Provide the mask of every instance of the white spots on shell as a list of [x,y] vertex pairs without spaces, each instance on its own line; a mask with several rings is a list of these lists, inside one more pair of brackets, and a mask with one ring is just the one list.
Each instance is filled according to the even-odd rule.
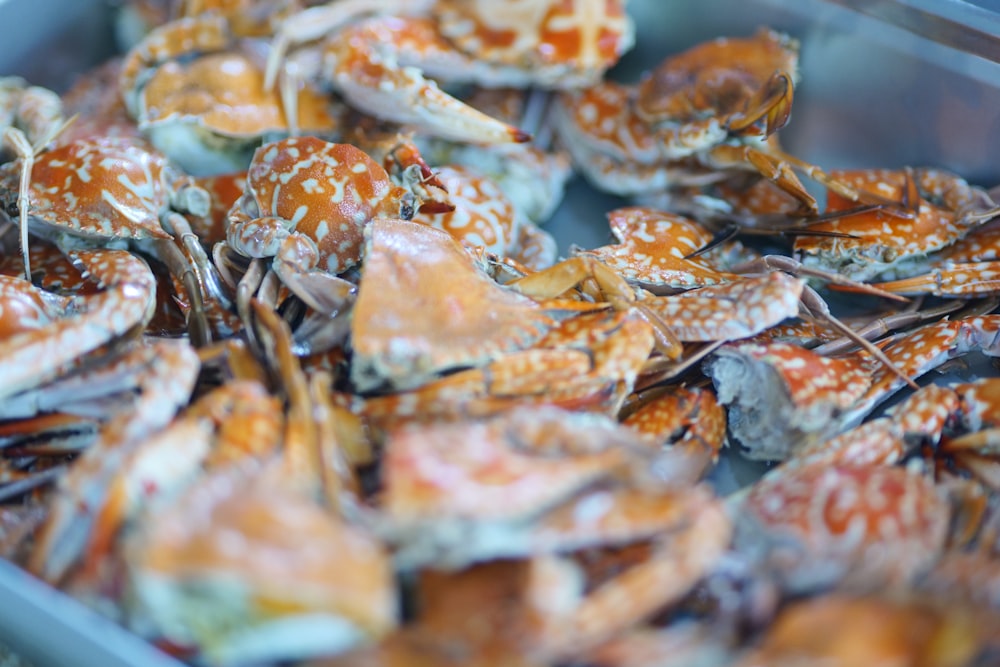
[[[277,143],[269,147],[263,154],[261,157],[261,161],[265,163],[273,163],[277,158],[280,152]],[[271,172],[272,176],[276,176],[276,172]]]
[[[335,207],[343,202],[346,190],[345,189],[346,183],[344,180],[336,179],[329,179],[327,191],[329,200]],[[356,192],[357,191],[351,190],[352,194],[357,197]]]
[[329,222],[324,219],[318,222],[315,228],[313,236],[314,236],[317,243],[321,242],[326,238],[329,233]]
[[291,215],[290,221],[293,225],[297,225],[301,220],[305,218],[309,211],[309,206],[301,203],[296,209],[292,216]]
[[578,108],[577,112],[585,123],[592,126],[597,120],[599,116],[599,113],[595,105],[591,103],[584,103]]

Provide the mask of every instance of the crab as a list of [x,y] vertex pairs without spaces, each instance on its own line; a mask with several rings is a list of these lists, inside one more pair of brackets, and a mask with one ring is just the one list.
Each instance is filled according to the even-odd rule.
[[493,180],[468,167],[444,165],[435,169],[435,174],[447,192],[449,202],[456,207],[454,211],[439,213],[418,213],[412,219],[447,231],[468,246],[505,258],[510,258],[532,270],[542,269],[554,264],[557,252],[555,241],[551,236],[521,214]]
[[[513,624],[528,623],[510,648],[551,661],[568,660],[678,601],[710,567],[729,539],[729,524],[717,501],[706,496],[704,487],[683,486],[668,490],[642,472],[659,453],[609,418],[538,407],[521,407],[485,420],[471,419],[406,426],[390,432],[386,445],[386,481],[381,529],[395,545],[397,565],[407,569],[427,563],[447,572],[436,576],[453,580],[472,576],[454,570],[468,562],[493,561],[463,571],[515,566],[523,571],[524,592],[507,599],[524,601]],[[451,634],[442,624],[426,627],[420,619],[414,631]],[[481,639],[461,634],[458,643],[471,642],[473,651]],[[528,561],[519,565],[509,559],[526,557]],[[498,555],[510,565],[496,564]]]
[[947,298],[970,299],[993,295],[1000,291],[1000,261],[998,257],[999,226],[994,220],[978,227],[954,243],[925,257],[923,261],[907,267],[905,276],[882,282],[873,282],[872,286],[892,293],[915,296],[927,294]]
[[[784,343],[761,344],[750,343],[723,347],[706,363],[705,372],[712,378],[722,403],[728,407],[730,434],[746,448],[746,456],[766,460],[785,459],[797,451],[810,448],[857,424],[880,403],[904,386],[903,380],[883,366],[873,367],[871,358],[861,352],[839,357],[824,357],[807,349]],[[885,353],[895,367],[909,378],[916,378],[954,357],[976,350],[992,356],[997,354],[997,316],[973,316],[928,324],[898,337],[885,347]]]
[[[574,257],[596,260],[606,265],[631,284],[659,295],[683,292],[679,297],[648,299],[650,310],[675,327],[686,330],[679,336],[688,341],[719,341],[750,337],[797,314],[812,320],[821,320],[863,348],[899,377],[904,376],[881,351],[836,318],[820,295],[803,281],[787,274],[802,274],[863,291],[871,288],[833,273],[808,268],[793,259],[778,255],[756,256],[738,243],[723,245],[702,254],[712,240],[707,230],[685,217],[645,207],[626,207],[613,210],[608,216],[612,232],[619,242],[594,249],[572,248]],[[802,309],[789,311],[792,299],[801,301]],[[751,278],[761,272],[770,278]],[[685,318],[676,317],[681,312],[689,313]],[[762,290],[769,291],[771,296],[763,297]],[[882,296],[892,296],[885,292],[877,292]]]
[[[297,134],[300,128],[318,130],[332,139],[338,128],[339,108],[317,90],[318,78],[310,75],[319,64],[304,60],[286,66],[279,93],[273,92],[273,74],[262,84],[259,77],[263,75],[254,55],[253,46],[239,39],[269,36],[281,19],[301,7],[301,3],[248,0],[203,7],[197,4],[185,8],[180,17],[154,30],[128,52],[119,83],[130,111],[142,127],[188,115],[179,128],[168,122],[159,141],[173,143],[178,129],[182,140],[194,132],[192,157],[206,151],[203,129],[214,131],[207,136],[234,135],[237,151],[269,130]],[[444,105],[444,110],[468,129],[457,133],[464,141],[476,136],[485,141],[526,141],[528,135],[471,109],[431,85],[423,89],[432,93],[421,104],[430,100]],[[206,92],[209,97],[221,95],[226,104],[236,101],[246,112],[235,127],[227,114],[216,114],[215,105],[206,105]],[[206,88],[201,95],[191,96],[186,88],[177,94],[177,78],[191,80],[197,88]],[[223,151],[210,151],[219,169],[232,168],[232,156]],[[178,61],[199,53],[201,79]],[[390,105],[375,105],[383,115],[401,107],[395,97]],[[210,74],[208,81],[223,84],[213,87],[203,85],[204,72]],[[445,131],[461,126],[437,123],[438,130]],[[162,83],[147,93],[147,88],[159,78]],[[235,94],[228,87],[236,80],[240,81]],[[353,78],[364,80],[364,71],[352,73]],[[184,164],[197,167],[197,160],[193,157]],[[166,111],[157,108],[162,103],[173,105]],[[433,115],[425,120],[432,125],[435,121]],[[271,55],[271,63],[281,56]],[[146,100],[151,93],[156,99]]]
[[[208,195],[180,172],[162,155],[126,137],[93,137],[59,145],[33,159],[30,184],[24,181],[24,165],[16,162],[0,166],[0,196],[8,216],[17,217],[20,224],[22,253],[29,274],[28,230],[55,243],[64,250],[95,245],[138,248],[162,261],[174,276],[182,281],[191,304],[214,298],[170,235],[172,222],[184,222],[178,211],[205,215],[210,207]],[[193,339],[201,345],[209,336],[202,309],[194,309],[188,323]],[[17,203],[22,197],[25,190],[31,198],[31,208],[23,213]],[[202,271],[212,271],[206,264]]]
[[[260,29],[252,16],[263,11],[261,21],[276,20],[281,10],[276,3],[239,2],[204,8],[188,2],[178,18],[151,31],[126,55],[117,82],[128,111],[144,135],[192,175],[214,175],[246,168],[254,149],[262,143],[301,131],[331,137],[337,135],[342,111],[325,93],[310,85],[271,93],[263,88],[264,64],[259,41],[238,39],[256,34]],[[287,115],[286,108],[295,109]]]
[[[353,0],[308,9],[283,21],[270,56],[267,81],[273,85],[290,44],[326,37],[319,60],[310,56],[312,68],[304,75],[322,77],[357,108],[382,119],[419,125],[424,131],[447,138],[478,143],[504,143],[527,140],[525,133],[480,113],[441,91],[435,82],[424,78],[424,72],[446,83],[474,83],[490,86],[567,88],[591,85],[633,45],[634,27],[621,2],[600,0],[499,4],[486,1],[458,2],[447,0],[415,4],[391,0],[375,3]],[[292,57],[292,68],[305,69],[302,58]]]
[[76,460],[68,473],[61,477],[45,524],[37,537],[28,566],[37,575],[51,582],[61,581],[74,564],[87,541],[95,518],[95,510],[100,507],[106,490],[103,484],[114,472],[129,448],[171,421],[176,411],[190,399],[199,369],[198,357],[190,345],[183,341],[160,341],[139,347],[135,352],[139,395],[129,408],[113,415],[102,427],[96,441]]
[[[255,303],[259,335],[270,339],[281,386],[289,401],[284,420],[276,400],[263,391],[252,391],[249,423],[244,410],[231,410],[225,384],[222,405],[192,410],[190,417],[215,423],[220,436],[229,442],[206,460],[203,456],[186,456],[181,468],[197,476],[192,484],[174,471],[132,469],[128,487],[149,488],[142,480],[167,481],[182,488],[143,508],[139,528],[126,534],[121,548],[130,592],[126,623],[137,632],[201,654],[204,660],[221,663],[298,658],[333,653],[375,640],[395,627],[398,605],[386,548],[367,529],[348,520],[343,513],[344,481],[330,455],[337,442],[324,377],[308,382],[291,351],[288,326],[263,304]],[[233,539],[248,547],[233,551]],[[270,445],[261,449],[258,435]],[[192,510],[201,518],[192,524]]]
[[132,111],[140,129],[152,144],[165,152],[188,172],[195,175],[213,175],[241,169],[249,162],[253,151],[261,144],[282,136],[300,133],[330,137],[338,135],[342,111],[317,89],[306,87],[296,93],[295,118],[286,119],[279,94],[264,93],[262,65],[256,61],[252,50],[231,50],[205,54],[188,62],[170,61],[159,66],[142,84],[141,93]]
[[[658,455],[629,430],[597,415],[574,414],[552,408],[521,408],[484,420],[404,426],[389,434],[386,449],[386,488],[381,510],[386,514],[384,529],[399,546],[395,556],[400,567],[410,568],[429,563],[440,569],[498,557],[531,556],[528,581],[533,585],[528,611],[541,655],[570,657],[680,598],[718,556],[729,538],[728,520],[701,487],[665,490],[652,480],[642,481],[649,458]],[[636,544],[641,556],[607,579],[596,575],[592,593],[585,594],[580,578],[587,575],[587,560],[558,555]],[[699,518],[690,523],[685,517],[690,510]]]
[[[130,611],[129,625],[134,631],[197,652],[213,663],[231,663],[275,658],[294,659],[339,652],[375,640],[396,625],[396,594],[384,548],[368,532],[339,519],[307,497],[279,484],[267,484],[238,468],[218,473],[198,482],[177,501],[148,517],[143,530],[127,540],[125,556],[134,603]],[[228,547],[235,540],[246,547],[234,551]],[[301,548],[306,534],[310,548]],[[192,511],[200,518],[192,523]]]
[[758,481],[741,502],[735,545],[740,552],[760,560],[785,591],[803,593],[852,582],[855,586],[905,585],[934,565],[944,550],[951,513],[950,505],[942,490],[926,477],[899,467],[879,465],[807,465]]
[[958,667],[988,660],[995,650],[997,626],[996,618],[968,601],[950,601],[920,593],[887,594],[868,593],[832,593],[793,602],[781,612],[759,642],[734,664],[738,667],[760,667],[777,664],[826,664],[833,665],[868,664]]
[[[404,168],[401,180],[411,189],[393,183],[387,172],[362,150],[349,144],[334,144],[315,137],[281,139],[257,149],[247,175],[245,192],[228,214],[227,246],[240,254],[255,258],[272,258],[271,268],[284,284],[313,309],[327,314],[339,311],[353,298],[354,285],[337,277],[360,262],[364,230],[371,220],[382,218],[412,218],[422,204],[415,192],[427,192],[421,177]],[[422,165],[413,164],[422,175]]]
[[[852,202],[846,201],[835,193],[828,195],[827,212],[833,216],[829,221],[809,225],[810,230],[844,233],[848,236],[833,237],[803,236],[796,239],[793,250],[805,265],[838,272],[856,280],[869,280],[884,274],[906,275],[914,270],[927,255],[944,249],[960,240],[1000,213],[1000,209],[983,190],[970,185],[957,175],[938,169],[908,169],[898,170],[873,169],[830,172],[832,177],[859,190],[872,192],[887,200],[900,202],[900,207],[882,207],[854,212]],[[900,208],[910,213],[901,215]]]
[[[766,271],[781,271],[816,278],[831,284],[888,297],[893,296],[831,272],[812,268],[783,255],[761,255],[737,242],[715,244],[712,233],[705,227],[682,215],[643,206],[630,206],[612,210],[607,215],[612,234],[618,242],[593,249],[571,248],[574,256],[591,257],[605,263],[631,283],[657,294],[669,294],[700,287],[717,286],[742,280],[746,275]],[[811,305],[822,309],[815,296],[810,296]]]
[[772,181],[799,202],[798,213],[816,213],[816,202],[796,176],[793,167],[851,199],[885,204],[885,199],[855,189],[827,175],[823,170],[784,153],[773,136],[789,119],[797,74],[798,42],[774,30],[762,29],[748,38],[718,38],[669,57],[634,86],[607,81],[586,89],[561,94],[556,103],[555,130],[573,157],[575,165],[596,188],[621,195],[645,195],[716,183],[729,178],[734,171],[749,171]]
[[[352,318],[352,380],[357,390],[366,391],[387,383],[399,390],[418,387],[445,370],[480,364],[502,354],[524,349],[540,339],[558,321],[558,305],[550,310],[529,297],[497,284],[448,233],[423,224],[380,218],[366,228],[363,270]],[[565,310],[594,310],[586,304],[565,302]],[[491,305],[485,317],[479,316],[483,302]],[[395,296],[409,294],[401,303]],[[463,285],[461,290],[453,290],[454,285]]]
[[[19,385],[21,389],[5,396],[0,415],[4,420],[2,431],[4,459],[0,465],[3,486],[0,495],[6,499],[19,496],[60,479],[66,474],[67,461],[99,440],[103,425],[135,407],[135,391],[149,390],[150,374],[149,346],[136,345],[127,333],[106,322],[113,317],[128,317],[136,304],[117,302],[119,313],[87,311],[87,303],[110,298],[106,291],[95,296],[73,299],[80,310],[55,321],[47,321],[44,315],[26,330],[8,332],[6,354],[24,351],[23,363],[29,363],[36,355],[44,354],[43,361],[34,365],[38,375]],[[28,313],[17,310],[18,304],[4,297],[7,323],[16,318],[23,320]],[[17,382],[19,372],[9,361],[3,367]],[[95,339],[106,336],[106,342],[97,350],[88,349]],[[170,350],[155,349],[167,359],[175,358]],[[22,291],[17,298],[23,301],[28,294]],[[176,373],[183,373],[183,359]],[[45,344],[53,345],[52,349],[44,349]],[[117,326],[126,326],[127,319]]]

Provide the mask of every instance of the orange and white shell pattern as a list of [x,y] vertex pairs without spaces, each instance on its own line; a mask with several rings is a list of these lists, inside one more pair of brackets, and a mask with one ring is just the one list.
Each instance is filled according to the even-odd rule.
[[[481,249],[498,256],[520,259],[524,254],[521,242],[548,235],[520,215],[511,201],[495,181],[480,174],[474,169],[460,165],[447,165],[436,169],[435,174],[447,191],[449,202],[456,207],[453,211],[438,213],[419,213],[412,219],[448,232],[464,245]],[[535,240],[541,244],[531,263],[531,268],[542,268],[551,264],[555,259],[555,242],[551,238]]]
[[627,280],[654,291],[675,291],[720,284],[740,278],[735,275],[717,271],[702,257],[687,257],[708,244],[712,238],[708,230],[681,216],[644,207],[626,207],[613,210],[607,215],[611,231],[619,243],[590,250],[578,251],[578,255],[593,257],[610,267]]
[[[233,245],[235,229],[246,238],[253,238],[257,218],[269,217],[280,219],[291,229],[312,239],[320,254],[320,267],[336,275],[360,261],[364,224],[376,217],[399,217],[404,190],[393,184],[385,170],[361,150],[348,144],[333,144],[314,137],[300,137],[273,142],[258,149],[248,172],[246,192],[230,213],[229,241]],[[267,250],[243,243],[236,248],[252,256],[268,256]],[[278,252],[275,247],[269,254]]]
[[[275,91],[265,91],[263,65],[254,61],[249,52],[231,50],[202,55],[188,62],[173,60],[158,67],[143,85],[138,119],[142,128],[147,129],[157,124],[180,120],[191,122],[224,136],[239,137],[258,137],[270,132],[287,132],[289,127],[279,94]],[[338,125],[335,108],[330,98],[314,86],[305,86],[297,95],[295,127],[308,132],[333,133]]]
[[634,37],[632,23],[621,0],[559,0],[544,2],[521,0],[513,2],[437,0],[434,8],[440,33],[459,49],[479,60],[530,67],[541,80],[535,83],[562,88],[591,85],[632,46]]
[[871,585],[905,583],[934,563],[944,548],[950,511],[948,503],[928,479],[899,467],[879,466],[808,466],[757,483],[747,497],[742,510],[746,531],[738,534],[737,545],[767,544],[765,560],[786,589],[802,591],[837,583],[843,580]]
[[[164,156],[146,149],[127,138],[104,137],[81,140],[52,149],[35,159],[30,183],[31,211],[32,222],[44,221],[61,231],[92,238],[171,238],[160,226],[159,214],[170,207],[173,196],[185,183],[185,179],[173,170]],[[0,167],[0,192],[16,194],[20,180],[20,163],[14,162]]]
[[[910,177],[919,201],[909,203],[915,208],[912,217],[906,217],[890,210],[869,210],[810,226],[810,230],[836,232],[847,236],[828,237],[818,236],[802,236],[795,241],[794,250],[806,264],[840,272],[854,279],[865,280],[898,266],[901,261],[917,259],[948,246],[972,231],[985,220],[973,214],[980,199],[978,190],[960,178],[943,170],[927,169],[913,170],[911,175],[905,170],[872,169],[868,170],[830,171],[832,177],[860,191],[871,192],[891,201],[904,201]],[[856,205],[834,194],[828,195],[827,211],[845,211]]]

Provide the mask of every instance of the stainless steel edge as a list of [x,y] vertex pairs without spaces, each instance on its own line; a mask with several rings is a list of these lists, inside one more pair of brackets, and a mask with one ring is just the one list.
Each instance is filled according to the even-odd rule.
[[[991,61],[999,32],[997,14],[955,0],[630,0],[630,10],[637,17],[639,43],[615,74],[630,81],[665,56],[717,35],[746,35],[762,24],[789,32],[802,41],[802,77],[791,122],[780,134],[789,150],[824,167],[934,165],[948,167],[986,186],[1000,181],[1000,65]],[[39,666],[112,667],[131,665],[178,667],[182,666],[107,619],[0,559],[0,640]],[[19,74],[36,83],[62,91],[79,72],[113,53],[109,0],[0,0],[0,24],[6,28],[0,55],[0,74]],[[579,180],[572,183],[563,206],[548,226],[566,251],[570,241],[585,246],[597,246],[609,239],[604,213],[623,201],[597,192]],[[918,12],[924,25],[907,12],[901,20],[894,11]]]
[[33,662],[38,667],[185,667],[182,663],[167,656],[145,641],[130,633],[118,625],[44,583],[7,561],[0,560],[0,639],[19,654]]
[[1000,18],[994,12],[960,0],[826,0],[880,20],[889,25],[893,25],[936,43],[994,62],[1000,62]]

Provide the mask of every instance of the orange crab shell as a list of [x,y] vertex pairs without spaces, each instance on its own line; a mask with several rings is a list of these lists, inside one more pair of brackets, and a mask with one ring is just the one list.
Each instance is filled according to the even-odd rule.
[[5,339],[9,339],[21,333],[44,330],[57,316],[56,309],[52,308],[50,302],[41,291],[15,276],[0,275],[0,335]]
[[365,230],[367,239],[364,269],[352,318],[352,344],[355,353],[351,377],[360,390],[368,390],[387,380],[401,390],[423,385],[444,370],[481,365],[504,354],[528,348],[554,326],[557,316],[536,301],[494,282],[448,233],[425,225],[401,220],[378,219]]
[[440,32],[459,48],[486,61],[515,63],[531,60],[544,63],[578,63],[580,67],[589,70],[603,71],[613,65],[632,44],[631,25],[622,0],[551,0],[547,2],[521,3],[516,9],[512,3],[498,3],[491,0],[460,2],[453,0],[439,0],[435,8]]
[[789,471],[757,483],[747,497],[742,513],[750,521],[741,541],[757,542],[763,540],[770,545],[769,559],[776,572],[780,572],[786,586],[793,589],[808,589],[844,578],[856,581],[904,583],[936,561],[945,544],[950,512],[948,503],[929,480],[902,468],[881,466],[837,466],[815,465]]
[[246,171],[195,178],[196,184],[210,194],[211,202],[211,207],[207,216],[187,216],[188,220],[203,246],[209,247],[226,240],[226,226],[228,213],[239,200],[246,188]]
[[[603,432],[610,441],[629,442],[628,433],[612,430],[610,422],[579,414],[560,426],[553,419],[568,419],[570,413],[550,408],[523,408],[486,421],[442,422],[396,429],[389,438],[385,458],[386,478],[385,511],[400,522],[448,518],[476,519],[481,521],[524,517],[566,499],[623,464],[626,449],[615,447],[572,455],[550,451],[551,445],[540,439],[519,443],[534,430],[551,432],[558,436],[577,431],[583,436],[588,427],[592,435]],[[527,419],[540,419],[534,429],[527,425]]]
[[[181,177],[171,169],[166,158],[126,138],[104,137],[75,141],[48,151],[36,158],[31,176],[31,217],[77,234],[100,238],[171,238],[160,226],[159,213],[170,206],[170,192]],[[0,166],[0,192],[17,193],[20,176],[20,161]]]
[[[199,125],[225,136],[240,137],[258,137],[268,132],[287,131],[288,125],[278,92],[264,90],[262,68],[245,54],[234,51],[203,55],[190,62],[170,61],[160,66],[145,85],[142,92],[144,103],[143,125],[147,126],[179,118],[196,118]],[[307,133],[317,132],[330,133],[339,124],[328,97],[309,85],[298,92],[296,126]]]
[[[805,256],[805,261],[816,259],[825,264],[857,263],[860,267],[846,266],[862,280],[871,277],[903,259],[918,257],[950,246],[973,230],[985,219],[981,216],[963,214],[966,209],[974,213],[979,193],[962,179],[944,171],[930,169],[906,170],[869,169],[865,170],[837,170],[829,172],[832,178],[862,192],[869,192],[889,201],[897,201],[913,207],[915,214],[910,219],[888,209],[867,210],[839,217],[809,226],[810,230],[842,233],[848,237],[801,236],[794,243],[794,252]],[[858,205],[832,192],[828,192],[827,212],[848,212]],[[918,201],[906,202],[908,187],[914,185]],[[912,183],[907,175],[912,173]]]
[[709,116],[717,117],[723,125],[729,116],[745,111],[747,104],[776,72],[785,72],[794,80],[797,69],[798,42],[773,30],[761,29],[751,38],[720,38],[700,44],[663,62],[640,81],[636,103],[636,112],[648,122],[697,120]]
[[764,667],[775,665],[908,665],[915,667],[953,667],[978,663],[977,656],[998,630],[996,617],[962,601],[911,594],[856,597],[848,593],[840,592],[793,602],[783,609],[758,645],[736,663],[736,667]]
[[[382,545],[365,532],[325,512],[309,498],[276,485],[247,483],[249,478],[237,467],[204,479],[163,512],[125,547],[133,574],[141,586],[145,578],[185,583],[223,574],[242,587],[252,614],[267,615],[334,614],[352,623],[367,634],[384,635],[395,623],[395,597],[388,560]],[[310,535],[309,548],[302,548],[301,535]],[[239,548],[230,548],[235,541]]]
[[[33,282],[46,291],[64,295],[92,295],[100,291],[99,286],[83,277],[79,269],[53,244],[43,240],[35,240],[30,244],[29,255],[33,278]],[[20,255],[11,253],[0,258],[0,275],[15,277],[23,277],[23,263]]]
[[625,207],[611,211],[608,215],[610,228],[619,243],[576,253],[596,258],[627,280],[641,285],[656,292],[688,289],[727,282],[736,277],[716,270],[702,257],[686,258],[712,241],[711,234],[699,225],[681,216],[645,207]]
[[321,267],[337,275],[360,261],[364,225],[376,217],[410,217],[404,202],[406,191],[392,183],[386,171],[362,150],[351,145],[330,143],[314,137],[298,137],[272,142],[257,149],[247,175],[247,195],[251,196],[260,216],[272,216],[293,222],[295,231],[313,238],[319,251]]
[[766,346],[746,345],[738,347],[740,353],[772,366],[781,378],[793,403],[804,408],[817,402],[831,402],[841,409],[846,409],[855,403],[870,386],[868,367],[854,357],[835,358],[823,357],[798,346],[784,343],[774,343]]

